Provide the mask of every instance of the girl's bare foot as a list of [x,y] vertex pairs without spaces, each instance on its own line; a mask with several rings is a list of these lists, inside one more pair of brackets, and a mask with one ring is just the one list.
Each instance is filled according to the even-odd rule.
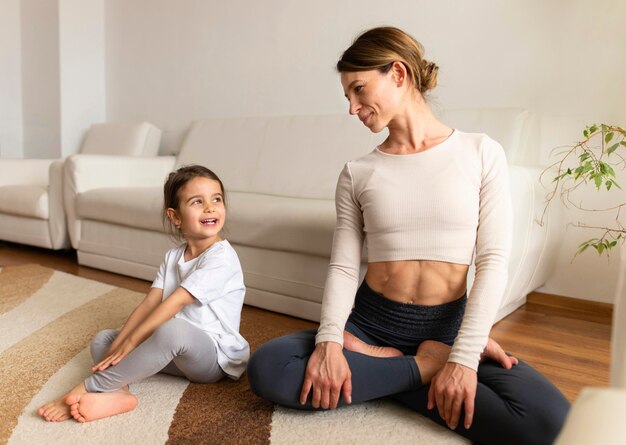
[[414,358],[419,369],[421,380],[424,385],[429,383],[437,372],[444,366],[447,361],[451,348],[451,347],[441,342],[430,340],[426,340],[421,343]]
[[108,393],[96,393],[76,394],[70,395],[64,400],[70,409],[70,413],[75,420],[82,423],[100,419],[131,411],[137,406],[137,397],[124,390]]
[[347,331],[344,331],[344,349],[370,356],[384,358],[404,356],[404,354],[396,348],[370,345],[360,339]]
[[83,394],[87,392],[83,384],[81,383],[74,388],[69,392],[59,399],[55,400],[44,405],[38,409],[37,413],[47,421],[52,422],[58,422],[66,420],[71,417],[70,408],[65,402],[65,399],[69,396],[75,394]]
[[61,398],[48,403],[40,407],[37,411],[38,415],[39,415],[49,422],[58,422],[66,420],[71,417],[69,407],[65,403],[63,398]]

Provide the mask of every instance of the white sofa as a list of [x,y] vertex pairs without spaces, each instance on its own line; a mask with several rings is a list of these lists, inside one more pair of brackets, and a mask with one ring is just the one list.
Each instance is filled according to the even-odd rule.
[[[63,196],[63,160],[47,159],[1,159],[0,164],[0,239],[52,249],[68,248],[70,244],[67,230]],[[81,153],[95,153],[137,156],[154,156],[158,153],[161,131],[151,124],[144,122],[135,124],[125,123],[110,123],[94,124],[88,129],[81,147]]]
[[[275,311],[313,320],[319,320],[321,300],[335,222],[334,193],[337,177],[345,162],[368,152],[383,139],[385,135],[372,135],[357,119],[347,116],[312,116],[231,118],[201,120],[192,125],[177,156],[140,159],[78,155],[68,158],[65,170],[65,199],[71,235],[81,264],[152,280],[166,250],[173,242],[163,233],[161,216],[162,186],[167,173],[180,165],[199,163],[211,168],[222,178],[227,191],[228,207],[225,235],[237,250],[243,266],[247,288],[246,303]],[[538,150],[530,144],[533,119],[532,113],[518,109],[452,110],[444,115],[447,122],[465,131],[482,131],[503,142],[510,162],[511,190],[515,209],[514,244],[510,267],[510,281],[499,315],[504,316],[525,302],[527,293],[543,284],[552,264],[549,227],[541,227],[535,223],[543,208],[544,193],[537,181],[541,168],[515,164]]]
[[584,388],[575,402],[566,420],[564,427],[554,445],[621,445],[626,443],[626,423],[624,419],[626,412],[626,244],[622,244],[620,254],[619,277],[614,299],[611,345],[611,364],[610,387],[606,388],[596,388],[592,387]]

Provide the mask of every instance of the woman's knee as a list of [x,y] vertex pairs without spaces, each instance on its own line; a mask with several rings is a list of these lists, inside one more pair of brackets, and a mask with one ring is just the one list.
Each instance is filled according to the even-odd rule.
[[280,359],[275,354],[275,349],[271,342],[263,345],[252,354],[247,366],[247,374],[251,390],[259,397],[271,400],[274,399],[273,393],[276,387],[275,383],[277,378],[276,373],[278,367],[276,361]]
[[547,397],[541,403],[534,407],[529,407],[527,418],[522,427],[519,435],[525,439],[520,443],[538,445],[544,444],[548,445],[553,443],[561,430],[570,407],[569,402],[563,398],[556,399]]
[[248,363],[247,374],[251,390],[258,396],[270,401],[295,408],[299,408],[299,393],[308,361],[311,351],[301,351],[293,348],[294,344],[284,337],[275,339],[263,345],[253,354]]

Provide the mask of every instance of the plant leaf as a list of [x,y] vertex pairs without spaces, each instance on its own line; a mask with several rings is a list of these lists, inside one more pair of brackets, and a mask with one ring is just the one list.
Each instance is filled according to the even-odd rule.
[[594,180],[597,190],[599,190],[602,184],[602,176],[600,175],[596,175],[594,178]]
[[614,135],[614,133],[612,132],[607,132],[605,136],[605,143],[607,143],[611,141]]
[[611,154],[618,148],[619,144],[620,143],[615,143],[606,150],[607,155],[609,155]]

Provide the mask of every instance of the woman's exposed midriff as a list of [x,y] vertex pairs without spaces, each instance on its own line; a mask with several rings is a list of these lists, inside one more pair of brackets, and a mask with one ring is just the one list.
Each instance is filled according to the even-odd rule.
[[458,299],[466,292],[468,265],[458,264],[438,261],[418,260],[403,261],[369,262],[365,280],[370,288],[391,300],[402,303],[421,305],[435,305],[447,303]]

